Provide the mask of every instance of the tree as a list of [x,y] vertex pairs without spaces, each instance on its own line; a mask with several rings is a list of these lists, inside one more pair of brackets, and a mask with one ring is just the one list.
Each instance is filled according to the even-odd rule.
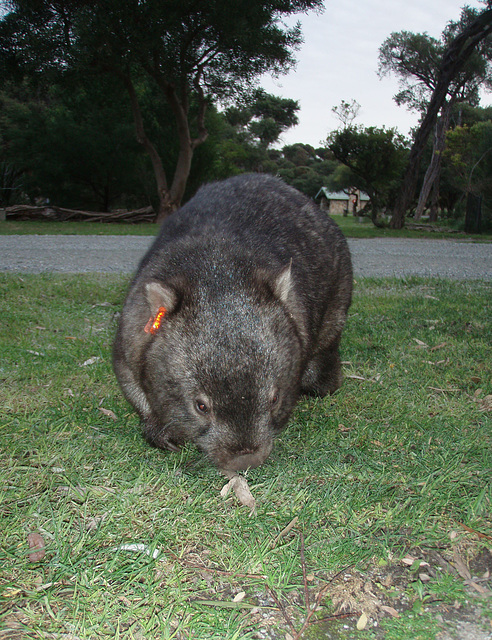
[[381,226],[378,216],[382,208],[389,206],[392,196],[400,180],[407,157],[407,149],[405,139],[394,129],[390,129],[371,127],[367,128],[350,126],[342,130],[331,132],[326,144],[337,160],[350,169],[352,185],[366,192],[370,198],[372,222],[377,226]]
[[147,173],[145,155],[136,142],[131,117],[120,100],[115,99],[111,81],[101,86],[88,88],[82,84],[68,88],[52,85],[48,93],[42,96],[37,88],[24,84],[22,88],[6,86],[0,94],[0,159],[14,170],[22,184],[22,189],[17,189],[17,199],[35,201],[40,198],[62,206],[107,211],[116,206],[138,207],[150,204],[144,189],[143,172]]
[[339,164],[328,149],[324,148],[316,149],[309,144],[298,143],[291,145],[287,145],[280,149],[268,149],[268,159],[263,162],[264,170],[280,177],[288,184],[314,199],[321,187],[327,186],[331,175]]
[[[36,0],[13,0],[11,12],[0,23],[0,69],[42,75],[54,70],[59,73],[75,72],[93,76],[96,83],[99,74],[106,73],[118,78],[128,95],[134,119],[137,139],[151,157],[160,202],[158,220],[162,219],[179,206],[186,187],[194,152],[208,137],[205,116],[208,106],[215,101],[235,98],[249,91],[260,76],[267,72],[278,74],[288,71],[295,62],[293,54],[302,41],[299,23],[289,29],[280,19],[301,12],[322,9],[322,0],[218,0],[198,3],[194,0],[69,0],[40,3]],[[172,112],[179,141],[179,150],[172,179],[166,172],[155,141],[151,140],[146,129],[138,81],[142,77],[150,78]]]
[[357,117],[361,107],[361,105],[354,99],[349,102],[342,100],[340,105],[332,107],[332,111],[340,121],[343,128],[350,126]]
[[[436,150],[425,188],[429,191],[437,175],[443,146],[437,142],[444,139],[451,106],[460,96],[460,92],[468,93],[468,99],[477,94],[479,82],[490,81],[490,71],[486,60],[477,55],[477,48],[492,32],[492,8],[480,12],[464,9],[460,23],[450,23],[444,33],[442,43],[421,34],[393,34],[382,46],[380,52],[380,74],[395,71],[400,74],[403,82],[402,90],[396,97],[397,101],[422,110],[423,117],[414,139],[398,200],[396,204],[391,222],[393,228],[403,227],[405,214],[413,198],[418,178],[419,167],[429,135],[435,127],[440,111],[443,118],[436,136]],[[424,192],[422,200],[426,200]]]
[[446,149],[444,153],[444,160],[452,174],[453,183],[461,189],[469,203],[471,195],[475,199],[483,200],[484,206],[490,217],[492,209],[492,118],[472,125],[459,126],[448,132],[446,142]]

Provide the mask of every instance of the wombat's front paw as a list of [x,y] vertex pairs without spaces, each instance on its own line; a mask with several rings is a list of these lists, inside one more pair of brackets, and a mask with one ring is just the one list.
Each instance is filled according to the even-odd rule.
[[144,422],[143,429],[144,435],[147,441],[152,445],[158,448],[165,449],[175,452],[179,451],[180,444],[169,438],[165,430],[152,419],[149,419]]

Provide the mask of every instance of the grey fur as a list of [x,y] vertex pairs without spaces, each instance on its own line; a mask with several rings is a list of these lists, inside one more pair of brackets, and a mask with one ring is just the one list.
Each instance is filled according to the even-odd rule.
[[[193,441],[219,468],[234,470],[260,465],[270,453],[275,435],[285,426],[301,392],[323,396],[339,388],[342,378],[338,346],[352,294],[352,267],[347,243],[335,223],[300,193],[273,177],[257,174],[239,176],[202,187],[193,199],[164,222],[159,235],[142,261],[132,283],[123,308],[114,347],[114,368],[125,396],[140,414],[147,439],[156,446],[175,450],[186,441]],[[153,335],[143,329],[161,306],[167,310],[161,325]]]

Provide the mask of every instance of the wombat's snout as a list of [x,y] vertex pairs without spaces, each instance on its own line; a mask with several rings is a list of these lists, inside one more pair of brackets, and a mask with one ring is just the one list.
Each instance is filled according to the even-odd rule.
[[270,453],[273,445],[272,441],[269,442],[254,449],[245,449],[238,452],[237,454],[229,456],[219,464],[220,468],[231,471],[238,471],[259,466],[264,462]]

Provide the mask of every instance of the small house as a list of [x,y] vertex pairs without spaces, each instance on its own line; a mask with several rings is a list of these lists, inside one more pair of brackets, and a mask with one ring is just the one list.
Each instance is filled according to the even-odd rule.
[[314,198],[319,202],[321,209],[331,214],[336,214],[347,215],[349,212],[355,214],[365,206],[370,199],[367,194],[357,189],[349,189],[348,192],[343,191],[331,192],[326,187],[322,187]]

